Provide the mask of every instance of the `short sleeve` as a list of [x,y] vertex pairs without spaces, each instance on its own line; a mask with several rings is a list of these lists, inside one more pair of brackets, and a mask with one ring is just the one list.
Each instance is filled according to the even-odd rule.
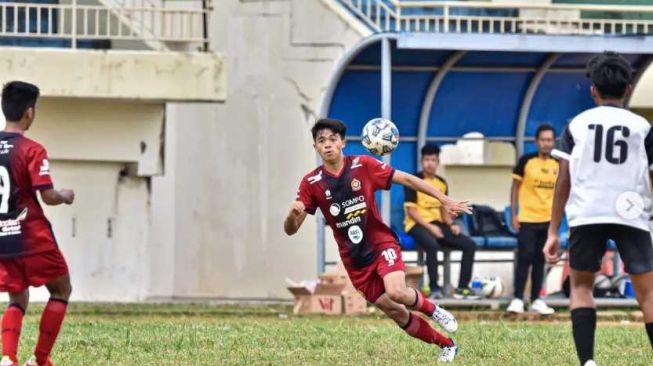
[[49,163],[46,150],[40,145],[36,145],[29,150],[27,157],[27,167],[29,174],[32,188],[34,191],[45,190],[53,188],[53,184],[51,179]]
[[646,137],[645,138],[645,147],[648,160],[649,168],[653,170],[653,128],[650,128],[648,133]]
[[417,207],[417,192],[413,189],[409,187],[405,186],[404,187],[404,206],[407,207]]
[[571,156],[574,146],[574,139],[572,134],[568,125],[564,130],[559,140],[555,149],[553,150],[552,155],[555,158],[569,160]]
[[361,160],[365,165],[370,178],[375,188],[375,189],[379,189],[388,190],[391,188],[393,175],[394,175],[395,171],[391,166],[387,164],[375,159],[368,156],[362,156]]
[[519,181],[522,181],[525,173],[525,167],[528,160],[527,156],[525,155],[521,157],[516,165],[513,170],[513,178]]
[[308,214],[314,215],[316,211],[317,207],[314,197],[311,192],[309,182],[304,178],[301,182],[298,190],[296,200],[300,201],[304,204],[305,208],[305,212],[310,213]]

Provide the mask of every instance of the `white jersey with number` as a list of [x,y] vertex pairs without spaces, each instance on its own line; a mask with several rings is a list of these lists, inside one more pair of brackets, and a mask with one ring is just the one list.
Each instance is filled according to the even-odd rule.
[[571,186],[570,196],[566,208],[567,218],[571,227],[593,224],[621,224],[648,231],[652,199],[649,174],[653,160],[653,134],[651,126],[647,120],[625,109],[611,106],[601,106],[586,111],[575,117],[566,128],[557,147],[553,152],[554,157],[569,160]]

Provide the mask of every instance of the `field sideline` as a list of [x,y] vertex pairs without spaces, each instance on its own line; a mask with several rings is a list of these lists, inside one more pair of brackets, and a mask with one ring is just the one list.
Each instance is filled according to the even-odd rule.
[[[438,350],[406,336],[397,326],[376,314],[356,318],[290,315],[290,308],[281,306],[253,307],[190,305],[99,305],[73,304],[53,356],[57,365],[379,365],[436,365]],[[462,349],[455,365],[577,365],[568,322],[543,322],[483,321],[465,320],[455,338]],[[653,355],[642,324],[611,322],[598,325],[597,365],[650,365]],[[37,334],[40,306],[35,305],[28,311],[19,352],[22,361],[31,353]]]

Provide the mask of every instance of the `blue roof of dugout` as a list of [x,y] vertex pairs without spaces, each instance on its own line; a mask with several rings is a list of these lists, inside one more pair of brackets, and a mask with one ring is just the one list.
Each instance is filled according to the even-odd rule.
[[[363,40],[344,56],[334,73],[323,104],[322,115],[343,120],[348,124],[348,154],[364,153],[359,134],[367,120],[384,115],[383,108],[400,130],[401,142],[391,158],[392,165],[398,169],[415,173],[418,163],[418,146],[427,141],[439,143],[454,142],[468,132],[479,132],[489,139],[515,142],[518,153],[534,151],[533,138],[537,126],[542,123],[550,123],[559,131],[578,113],[594,105],[588,90],[590,85],[585,75],[585,65],[592,56],[607,50],[620,52],[632,62],[638,79],[651,62],[653,53],[653,37],[639,36],[618,37],[596,36],[550,35],[436,34],[376,34]],[[390,198],[392,224],[401,228],[403,217],[403,192],[401,187],[393,187]],[[384,106],[382,87],[383,42],[387,45],[386,59],[389,93]]]

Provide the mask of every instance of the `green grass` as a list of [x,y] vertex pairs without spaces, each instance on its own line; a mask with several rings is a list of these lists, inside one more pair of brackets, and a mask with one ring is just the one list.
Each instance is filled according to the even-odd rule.
[[[173,305],[72,305],[53,356],[58,365],[353,365],[435,365],[438,350],[406,335],[390,321],[376,314],[357,318],[288,315],[288,307],[252,307]],[[456,365],[577,365],[569,323],[548,323],[486,322],[468,321],[462,323],[455,339],[462,348]],[[600,324],[597,337],[597,361],[599,365],[650,365],[653,355],[642,324]],[[33,306],[26,317],[20,349],[21,361],[31,353],[37,334],[40,306]]]

